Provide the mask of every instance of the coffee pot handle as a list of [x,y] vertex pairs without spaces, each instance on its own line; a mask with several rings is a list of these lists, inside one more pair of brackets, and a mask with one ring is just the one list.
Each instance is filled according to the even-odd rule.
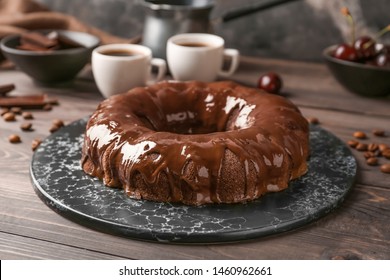
[[257,12],[266,10],[285,4],[292,2],[299,1],[297,0],[271,0],[267,1],[254,1],[253,0],[254,4],[244,7],[241,7],[237,10],[228,11],[227,13],[223,14],[221,18],[214,20],[214,22],[223,22],[223,23],[243,17],[247,15],[250,15]]
[[238,50],[234,49],[225,49],[224,52],[224,57],[230,57],[231,59],[230,66],[228,70],[224,70],[222,69],[219,73],[220,76],[225,77],[231,76],[236,70],[238,67],[239,61],[239,57],[240,55]]

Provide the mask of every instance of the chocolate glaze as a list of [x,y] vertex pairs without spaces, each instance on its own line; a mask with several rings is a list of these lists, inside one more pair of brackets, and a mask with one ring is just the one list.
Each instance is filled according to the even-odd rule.
[[197,82],[162,82],[150,87],[133,89],[127,93],[114,96],[102,102],[90,119],[87,125],[82,154],[82,165],[85,172],[102,179],[107,186],[124,188],[127,194],[133,198],[182,203],[194,205],[209,203],[232,203],[253,200],[268,192],[280,191],[287,187],[289,181],[298,177],[305,173],[307,169],[306,161],[309,153],[308,134],[308,124],[295,105],[283,97],[266,93],[257,89],[244,87],[232,82],[201,83]]

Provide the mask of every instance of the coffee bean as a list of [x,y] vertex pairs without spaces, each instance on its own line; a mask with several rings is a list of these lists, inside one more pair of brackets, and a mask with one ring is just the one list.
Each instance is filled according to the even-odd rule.
[[50,133],[54,133],[55,132],[59,129],[61,128],[55,125],[52,125],[52,126],[49,130]]
[[8,122],[13,121],[17,120],[16,119],[16,117],[14,113],[12,112],[8,112],[3,115],[3,119]]
[[368,151],[364,153],[363,156],[367,159],[372,157],[376,157],[375,156],[374,152],[372,152]]
[[352,148],[356,148],[359,143],[358,141],[354,140],[350,140],[346,143]]
[[20,107],[13,107],[9,110],[12,112],[19,115],[22,114],[22,108]]
[[368,165],[372,166],[376,166],[378,163],[378,159],[375,157],[371,157],[367,159],[366,162]]
[[32,123],[28,122],[24,123],[23,122],[20,126],[20,128],[24,131],[28,131],[32,130]]
[[56,120],[53,120],[52,124],[53,126],[57,126],[59,128],[64,126],[64,122],[63,121],[59,119],[54,119]]
[[373,129],[372,131],[373,135],[380,137],[384,137],[385,135],[385,131],[381,129]]
[[21,139],[19,135],[13,134],[8,137],[10,138],[8,138],[10,143],[20,143],[21,141]]
[[357,131],[353,133],[353,135],[355,138],[362,139],[366,139],[367,137],[367,136],[364,132],[360,131]]
[[315,117],[308,117],[307,120],[310,124],[316,124],[314,125],[319,124],[319,119]]
[[386,173],[390,173],[390,164],[382,164],[380,168],[381,172]]
[[375,143],[372,143],[368,144],[368,151],[373,152],[374,152],[379,149],[379,145]]
[[361,151],[367,151],[368,145],[364,143],[360,143],[356,146],[356,150]]
[[10,111],[9,110],[8,108],[3,108],[0,113],[1,117],[2,116]]
[[44,104],[43,110],[47,111],[51,111],[52,109],[52,105],[50,104],[46,104],[45,106]]
[[386,149],[381,152],[382,156],[383,156],[387,159],[390,159],[390,148]]
[[32,142],[32,150],[34,151],[38,148],[42,141],[39,139],[34,139]]
[[27,120],[29,120],[34,119],[33,114],[29,112],[23,112],[22,115],[23,118]]
[[379,143],[378,147],[381,152],[382,152],[390,147],[386,144],[382,144],[384,143],[380,144]]

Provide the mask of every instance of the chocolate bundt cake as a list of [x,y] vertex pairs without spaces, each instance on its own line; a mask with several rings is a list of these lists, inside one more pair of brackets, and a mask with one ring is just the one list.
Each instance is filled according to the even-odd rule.
[[232,82],[203,83],[199,82],[162,82],[152,86],[135,88],[126,93],[114,96],[102,102],[88,121],[82,151],[82,168],[88,174],[102,179],[105,185],[112,187],[122,187],[129,196],[133,198],[164,202],[178,202],[190,205],[199,205],[209,203],[235,203],[253,200],[268,192],[280,191],[288,187],[289,181],[299,177],[306,172],[309,151],[308,124],[295,105],[283,97],[266,93],[257,89],[245,87]]

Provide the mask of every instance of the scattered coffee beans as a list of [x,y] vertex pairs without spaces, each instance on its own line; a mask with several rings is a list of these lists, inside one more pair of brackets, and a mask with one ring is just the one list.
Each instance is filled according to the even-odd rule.
[[10,143],[20,143],[21,141],[21,139],[19,135],[13,134],[8,137],[10,138],[8,138]]
[[382,167],[380,167],[381,172],[386,173],[390,173],[390,164],[386,163],[388,164],[384,164],[380,166]]
[[382,152],[387,149],[389,148],[389,146],[385,144],[381,143],[383,144],[379,144],[378,147],[380,152]]
[[15,121],[16,119],[16,117],[14,113],[12,112],[8,112],[3,115],[3,119],[8,122]]
[[59,119],[55,119],[54,121],[53,119],[52,125],[55,126],[59,127],[59,128],[64,126],[64,122],[63,121]]
[[381,155],[387,159],[390,159],[390,148],[386,149],[381,152]]
[[363,156],[367,159],[373,157],[375,157],[375,154],[372,152],[368,151],[364,153]]
[[0,113],[1,117],[2,116],[10,111],[9,110],[8,108],[3,108]]
[[316,124],[314,125],[319,124],[319,119],[315,117],[308,117],[307,120],[310,124]]
[[50,133],[53,133],[57,131],[60,127],[53,125],[52,126],[49,130]]
[[[16,121],[16,115],[20,115],[26,120],[32,120],[35,118],[31,112],[23,112],[24,107],[16,105],[10,105],[8,101],[6,108],[0,108],[1,109],[0,113],[4,120],[8,122]],[[43,100],[37,99],[37,101],[42,102],[40,109],[48,111],[52,110],[52,105],[59,105],[58,99]],[[50,128],[50,132],[53,132],[64,126],[64,122],[59,119],[55,119],[52,123],[52,127]],[[20,129],[24,131],[33,131],[33,124],[30,122],[25,122],[20,124]],[[10,143],[18,143],[22,142],[21,138],[18,134],[9,135],[8,139]],[[43,141],[37,138],[32,141],[31,147],[34,152],[40,144]],[[25,98],[24,96],[20,98]],[[19,99],[16,101],[20,101]],[[30,99],[27,100],[30,101]]]
[[34,151],[38,148],[42,141],[39,139],[34,139],[32,142],[32,151]]
[[[359,151],[363,152],[363,155],[366,160],[366,164],[371,166],[375,166],[379,164],[381,159],[377,157],[382,156],[387,159],[390,159],[390,146],[386,144],[382,143],[378,144],[379,143],[369,143],[367,144],[354,139],[347,141],[347,145],[352,148],[354,148]],[[359,139],[367,139],[367,134],[362,131],[357,131],[353,133],[353,137]],[[386,135],[385,131],[381,129],[373,129],[372,132],[373,135],[379,137],[385,137]],[[390,173],[390,164],[386,163],[381,165],[380,170],[385,173]]]
[[23,111],[22,116],[25,120],[29,120],[34,119],[33,114],[29,112],[24,112]]
[[44,104],[43,110],[47,111],[51,111],[52,109],[52,105],[50,104],[46,104],[45,106]]
[[376,166],[378,163],[378,159],[375,157],[369,157],[371,158],[367,158],[366,163],[371,166]]
[[356,146],[356,150],[361,151],[367,151],[368,147],[368,145],[364,143],[360,143]]
[[368,151],[373,152],[377,151],[379,148],[378,144],[374,143],[370,143],[369,145],[368,143]]
[[364,132],[360,131],[357,131],[353,133],[353,136],[358,139],[366,139],[367,137],[367,136]]
[[358,141],[354,140],[350,140],[346,143],[352,148],[356,148],[359,143]]
[[22,114],[22,108],[20,107],[13,107],[9,110],[15,114],[19,115]]
[[32,123],[28,122],[24,123],[23,122],[20,126],[20,128],[24,131],[31,131],[32,129]]
[[381,129],[376,129],[372,130],[373,135],[380,137],[384,137],[385,135],[385,131]]
[[55,119],[54,121],[53,119],[52,126],[52,127],[48,130],[52,133],[56,131],[62,127],[64,126],[64,122],[63,121],[59,119]]

